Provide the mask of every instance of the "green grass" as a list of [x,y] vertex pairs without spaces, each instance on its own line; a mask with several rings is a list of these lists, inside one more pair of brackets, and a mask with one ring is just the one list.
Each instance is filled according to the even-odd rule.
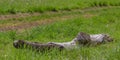
[[66,10],[79,9],[91,7],[93,7],[100,6],[98,7],[105,6],[120,6],[120,0],[108,0],[110,1],[106,0],[98,0],[100,1],[94,0],[84,0],[86,1],[82,0],[0,0],[0,14],[12,13],[13,14],[20,12],[24,13],[27,12],[38,12],[53,11]]
[[[119,25],[120,21],[120,8],[111,8],[107,9],[104,9],[92,11],[88,11],[84,13],[81,13],[80,16],[74,18],[74,17],[72,19],[63,21],[59,21],[49,24],[39,26],[23,32],[11,31],[4,32],[0,32],[0,59],[3,60],[119,60],[120,58],[120,54],[119,56],[120,50],[120,40],[119,42],[120,36],[119,38],[120,31],[120,27],[119,29],[120,23]],[[78,49],[69,50],[65,50],[61,52],[54,50],[50,52],[43,53],[39,53],[32,51],[28,49],[15,49],[12,44],[14,40],[21,39],[31,41],[43,42],[44,43],[52,41],[59,42],[63,42],[72,40],[77,34],[79,32],[85,32],[90,34],[105,33],[110,34],[110,36],[114,37],[114,42],[109,43],[100,45],[95,47],[81,47]],[[88,15],[86,14],[93,15],[92,17],[84,17],[84,15]],[[74,16],[74,14],[72,15]]]

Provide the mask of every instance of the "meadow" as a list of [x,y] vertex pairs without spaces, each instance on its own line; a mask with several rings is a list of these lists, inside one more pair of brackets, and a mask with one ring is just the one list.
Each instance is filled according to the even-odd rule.
[[[120,9],[119,4],[120,6],[120,1],[106,0],[102,0],[98,1],[92,0],[91,1],[87,0],[83,1],[77,0],[64,0],[66,1],[58,0],[51,0],[53,1],[47,0],[21,0],[3,0],[5,1],[0,1],[0,12],[1,16],[5,16],[10,14],[12,17],[12,18],[7,16],[6,18],[0,18],[0,60],[119,60],[120,58],[120,54],[119,56],[120,50],[120,40],[119,42],[120,36],[119,38],[120,31],[120,27],[119,29],[120,23]],[[54,41],[55,42],[64,42],[71,41],[78,33],[79,32],[85,32],[91,34],[105,33],[108,34],[114,38],[114,41],[109,43],[99,45],[95,46],[85,47],[81,47],[77,49],[68,50],[64,50],[60,52],[54,49],[53,51],[41,53],[42,52],[37,52],[27,49],[15,49],[13,46],[13,41],[16,40],[20,39],[22,40],[40,42],[45,43]],[[20,17],[14,18],[17,16],[13,17],[14,14],[17,15],[17,13],[29,13],[30,15],[31,16]],[[37,14],[33,15],[32,14],[36,13],[37,11]]]
[[1,6],[0,11],[0,13],[3,14],[10,13],[14,14],[20,12],[20,13],[31,12],[29,13],[34,12],[38,12],[53,11],[66,10],[79,9],[97,6],[119,6],[120,4],[120,0],[108,0],[110,1],[106,0],[84,0],[86,1],[82,0],[64,0],[66,1],[62,0],[56,0],[58,1],[54,0],[50,1],[52,0],[0,0],[0,8]]

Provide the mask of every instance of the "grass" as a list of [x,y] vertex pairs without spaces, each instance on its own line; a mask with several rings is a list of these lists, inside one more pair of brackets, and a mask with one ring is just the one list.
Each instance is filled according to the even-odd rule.
[[[120,8],[107,8],[109,9],[105,9],[90,11],[88,11],[80,14],[80,16],[76,17],[73,17],[72,19],[61,21],[57,21],[53,23],[39,26],[37,27],[35,27],[29,30],[26,30],[22,32],[17,32],[16,30],[12,31],[10,31],[0,32],[0,59],[3,60],[119,60],[120,58],[119,54],[120,52],[120,43],[119,39],[120,39],[119,35],[120,30],[119,26],[120,20],[119,22],[120,16]],[[106,33],[112,35],[110,36],[114,37],[114,42],[109,43],[100,45],[95,47],[81,47],[78,49],[69,50],[65,50],[61,52],[54,50],[50,52],[40,53],[38,53],[28,49],[15,49],[12,44],[14,40],[21,39],[31,41],[43,42],[44,43],[52,41],[59,42],[63,42],[72,40],[77,34],[78,32],[82,32],[80,31],[92,34],[102,33]],[[74,12],[73,15],[74,16]],[[72,16],[72,13],[71,14]]]
[[[120,24],[118,23],[120,23],[119,18],[120,20],[120,8],[118,7],[114,8],[98,9],[89,10],[89,9],[85,11],[84,9],[86,8],[95,7],[99,8],[101,7],[116,6],[120,6],[120,0],[98,0],[100,1],[92,0],[63,0],[18,0],[0,0],[0,14],[9,14],[24,13],[28,13],[41,12],[41,14],[37,16],[33,16],[22,18],[17,18],[2,20],[0,20],[0,27],[8,25],[6,26],[8,26],[21,23],[31,22],[43,20],[47,19],[56,20],[56,21],[49,24],[46,24],[42,25],[20,32],[16,30],[15,30],[0,32],[0,60],[119,60],[120,58],[119,54],[120,52],[120,40],[119,42],[120,36],[119,38],[120,32],[120,27],[119,29]],[[54,49],[53,51],[49,52],[46,51],[45,53],[37,52],[27,49],[15,49],[12,44],[14,40],[22,39],[24,40],[31,41],[42,42],[44,43],[52,41],[57,42],[63,42],[72,40],[77,34],[79,32],[85,32],[90,34],[105,33],[109,34],[114,38],[114,42],[109,43],[100,45],[95,47],[81,47],[77,49],[69,50],[65,50],[61,52],[57,51]],[[44,13],[42,12],[47,12],[45,11],[53,11],[53,13]],[[74,11],[74,9],[80,9],[83,11]],[[65,16],[69,16],[63,20],[61,19]],[[60,11],[66,11],[64,12],[58,12]],[[53,18],[55,17],[60,17],[58,18]],[[76,17],[71,17],[71,16],[75,16]],[[69,18],[70,16],[70,20]]]
[[77,9],[81,9],[90,7],[94,7],[98,6],[96,7],[107,6],[120,6],[120,0],[114,0],[116,1],[111,0],[107,1],[109,0],[98,0],[100,1],[92,0],[91,1],[87,0],[83,1],[85,0],[56,0],[58,1],[54,0],[50,1],[52,0],[3,0],[5,1],[1,0],[0,1],[0,14],[6,14],[10,13],[14,14],[20,12],[20,13],[31,12],[39,12],[52,11],[67,10]]

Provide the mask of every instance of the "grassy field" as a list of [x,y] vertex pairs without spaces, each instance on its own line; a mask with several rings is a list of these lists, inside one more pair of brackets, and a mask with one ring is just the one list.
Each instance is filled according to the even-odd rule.
[[[119,42],[120,36],[119,38],[120,31],[120,27],[119,29],[120,23],[120,9],[119,4],[120,6],[120,1],[118,0],[119,1],[108,0],[110,1],[104,0],[97,1],[93,0],[89,1],[90,0],[83,1],[75,0],[67,0],[63,1],[59,0],[51,0],[53,1],[47,0],[22,0],[3,0],[5,1],[0,1],[0,12],[1,14],[5,14],[23,12],[27,13],[28,12],[43,12],[45,13],[39,13],[34,15],[22,17],[18,17],[16,18],[11,15],[10,17],[0,18],[0,60],[119,60],[120,58],[120,54],[119,56],[120,50],[120,40]],[[46,51],[45,53],[37,52],[27,49],[15,49],[13,46],[13,41],[16,40],[21,39],[29,41],[34,41],[46,43],[47,42],[53,42],[51,41],[58,42],[63,42],[72,40],[77,34],[79,32],[85,32],[91,34],[106,33],[111,35],[114,39],[114,41],[110,43],[104,44],[98,46],[92,47],[81,47],[77,49],[69,50],[65,50],[61,52],[58,51],[54,49],[53,51],[49,52]],[[45,12],[46,11],[57,11],[55,12]],[[12,27],[13,28],[12,30],[8,30]],[[35,26],[31,28],[30,29],[31,26]],[[4,31],[1,30],[3,29]]]
[[66,10],[77,9],[82,8],[80,9],[84,8],[91,7],[95,6],[93,7],[97,6],[101,7],[102,6],[119,6],[120,4],[120,0],[108,0],[110,1],[106,0],[98,0],[100,1],[94,0],[84,0],[86,1],[82,0],[64,0],[66,1],[62,0],[56,0],[58,1],[54,0],[0,0],[0,12],[1,14],[12,13],[14,14],[18,12],[23,12],[21,13],[28,12],[38,12],[53,11]]

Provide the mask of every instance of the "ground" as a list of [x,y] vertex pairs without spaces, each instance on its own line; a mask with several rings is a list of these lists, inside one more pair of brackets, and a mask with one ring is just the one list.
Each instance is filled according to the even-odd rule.
[[[16,7],[20,5],[19,4],[14,6],[12,6],[13,10],[11,8],[10,11],[7,7],[12,8],[6,5],[3,7],[0,5],[3,9],[0,9],[0,53],[1,55],[0,56],[1,60],[119,60],[120,58],[119,54],[120,52],[120,43],[119,39],[120,39],[119,35],[120,30],[119,26],[120,20],[120,12],[119,1],[114,1],[110,0],[109,2],[106,0],[102,1],[102,0],[97,2],[97,1],[92,0],[92,2],[87,1],[86,5],[82,3],[86,2],[86,1],[81,1],[81,3],[76,3],[80,1],[79,0],[77,1],[69,0],[74,2],[70,4],[72,5],[68,5],[69,3],[70,2],[66,0],[66,2],[67,2],[65,6],[61,6],[62,3],[62,5],[64,4],[63,2],[58,4],[57,6],[52,5],[52,2],[48,0],[45,0],[44,3],[49,2],[48,5],[43,5],[43,11],[36,8],[32,10],[31,9],[26,7],[27,8],[22,10],[20,9],[26,6],[22,6],[18,8]],[[33,41],[45,43],[54,41],[55,42],[63,42],[72,40],[77,34],[79,32],[85,32],[91,34],[105,33],[108,34],[114,38],[114,41],[109,43],[99,45],[92,47],[81,47],[77,49],[69,50],[65,50],[61,52],[54,50],[50,52],[47,52],[47,51],[44,53],[38,52],[40,53],[27,49],[15,49],[13,46],[13,41],[16,40],[21,39],[29,41]],[[60,0],[56,1],[58,2],[54,1],[54,4],[58,3],[59,1]],[[32,5],[34,6],[30,8],[36,7],[36,5]],[[19,0],[16,1],[23,2],[23,0],[19,1]],[[29,1],[30,5],[32,2]],[[38,2],[33,2],[36,3]],[[52,9],[47,9],[50,8]],[[8,0],[4,0],[6,1]],[[5,8],[6,6],[6,10]]]

